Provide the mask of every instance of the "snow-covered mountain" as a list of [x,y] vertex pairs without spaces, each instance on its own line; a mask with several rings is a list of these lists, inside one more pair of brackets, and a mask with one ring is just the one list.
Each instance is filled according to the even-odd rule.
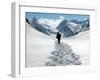
[[63,19],[62,18],[56,19],[49,19],[45,18],[41,18],[36,21],[40,24],[44,24],[49,26],[54,29],[58,26]]
[[64,34],[65,37],[68,37],[74,35],[74,34],[70,28],[69,29],[68,25],[65,24],[67,24],[67,20],[63,20],[58,26],[56,29],[59,29],[57,30]]
[[69,21],[72,22],[76,24],[79,24],[81,28],[81,31],[85,31],[89,30],[90,24],[89,26],[90,22],[89,24],[90,20],[88,19],[86,19],[82,21],[78,21],[74,19],[74,20]]
[[52,34],[56,34],[56,33],[52,27],[46,24],[42,24],[38,22],[38,20],[34,17],[32,21],[31,22],[32,27],[39,31],[48,35]]
[[70,21],[64,20],[59,24],[57,28],[58,30],[59,31],[64,34],[65,37],[69,37],[77,34],[80,32],[89,30],[90,25],[89,24],[89,19],[82,21],[72,20]]
[[80,22],[80,23],[82,27],[82,31],[86,31],[90,29],[90,20],[88,19],[86,20]]
[[79,21],[74,19],[69,21],[64,19],[57,19],[59,20],[55,19],[56,20],[52,19],[45,19],[43,18],[37,19],[34,17],[31,22],[32,27],[41,32],[48,35],[56,35],[56,34],[58,31],[62,33],[64,36],[65,37],[70,37],[75,35],[79,33],[80,32],[89,30],[90,25],[89,24],[89,19],[87,19],[83,21]]

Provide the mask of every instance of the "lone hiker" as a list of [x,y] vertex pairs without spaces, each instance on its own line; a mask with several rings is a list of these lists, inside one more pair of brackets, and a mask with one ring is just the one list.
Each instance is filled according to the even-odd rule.
[[58,41],[58,45],[59,43],[60,45],[61,35],[58,31],[56,37]]

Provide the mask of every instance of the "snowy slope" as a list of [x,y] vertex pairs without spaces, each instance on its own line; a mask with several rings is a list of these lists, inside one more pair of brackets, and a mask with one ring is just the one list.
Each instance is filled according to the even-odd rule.
[[[54,50],[55,46],[55,42],[56,38],[52,38],[52,37],[40,32],[37,30],[33,28],[32,28],[30,24],[26,23],[26,66],[28,67],[41,66],[45,66],[45,64],[47,61],[48,60],[47,57],[49,57],[51,52]],[[80,61],[81,59],[82,64],[88,64],[89,62],[89,33],[90,32],[86,31],[84,32],[83,32],[77,35],[70,38],[62,38],[61,41],[65,43],[70,45],[73,50],[75,54],[79,54],[81,56]]]
[[51,46],[53,46],[53,42],[54,42],[52,38],[50,36],[46,36],[48,35],[42,33],[31,27],[32,26],[26,23],[26,66],[28,67],[37,66],[41,65],[42,67],[45,63],[46,59],[47,58],[49,53],[52,51],[53,47]]
[[64,38],[64,39],[68,40],[72,39],[70,40],[88,40],[90,35],[89,36],[90,31],[83,31],[85,32],[81,32],[78,34],[68,38]]
[[70,38],[65,39],[67,38],[63,39],[63,41],[67,43],[71,46],[73,50],[76,54],[80,54],[81,55],[81,59],[83,64],[89,64],[89,56],[90,56],[89,52],[90,48],[89,50],[90,46],[89,33],[89,31],[84,31],[86,32],[82,32],[77,35],[74,36]]

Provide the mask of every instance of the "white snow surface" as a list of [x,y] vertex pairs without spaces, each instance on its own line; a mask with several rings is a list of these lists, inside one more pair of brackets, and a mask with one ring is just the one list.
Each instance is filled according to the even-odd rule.
[[82,28],[80,24],[77,24],[73,22],[68,21],[70,22],[67,22],[68,27],[75,33],[80,31]]
[[64,18],[60,17],[58,18],[60,19],[53,19],[41,18],[36,21],[40,24],[45,24],[55,29],[60,23]]
[[[41,67],[46,65],[44,64],[48,61],[48,57],[52,54],[50,54],[55,48],[55,44],[56,38],[49,36],[38,31],[33,28],[32,28],[30,24],[26,23],[26,62],[25,60],[26,67]],[[80,59],[83,65],[85,65],[89,64],[89,55],[90,57],[89,52],[89,31],[84,31],[86,32],[79,33],[78,35],[68,38],[62,38],[61,41],[70,45],[72,49],[75,54],[79,54],[81,57]]]

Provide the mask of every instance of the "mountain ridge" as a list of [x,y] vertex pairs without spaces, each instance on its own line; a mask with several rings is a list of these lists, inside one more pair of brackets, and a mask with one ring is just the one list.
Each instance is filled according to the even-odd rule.
[[[83,31],[86,31],[90,29],[89,26],[90,28],[89,19],[87,19],[83,21],[79,21],[74,19],[69,21],[64,19],[64,20],[61,21],[55,29],[53,28],[51,28],[53,27],[45,23],[41,24],[37,21],[39,20],[34,17],[30,23],[32,26],[32,28],[34,28],[39,31],[45,34],[50,35],[56,35],[57,32],[61,32],[64,36],[65,37],[70,37],[75,35]],[[28,23],[28,19],[26,22]]]

